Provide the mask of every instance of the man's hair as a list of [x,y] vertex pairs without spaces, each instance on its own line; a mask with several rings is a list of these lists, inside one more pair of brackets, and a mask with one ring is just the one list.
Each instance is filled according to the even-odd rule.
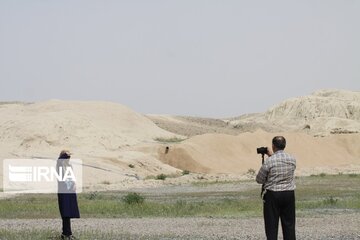
[[272,141],[272,143],[277,149],[281,150],[285,149],[286,145],[286,139],[282,136],[275,136]]

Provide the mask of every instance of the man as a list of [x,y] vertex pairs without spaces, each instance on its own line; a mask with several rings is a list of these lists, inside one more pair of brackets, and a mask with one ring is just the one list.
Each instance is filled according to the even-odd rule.
[[279,219],[280,217],[283,233],[283,240],[296,240],[295,229],[295,196],[294,189],[295,191],[294,173],[296,166],[296,159],[284,151],[287,142],[283,136],[275,136],[272,141],[272,152],[268,149],[267,155],[269,156],[264,162],[259,171],[256,177],[256,182],[263,185],[264,190],[263,201],[264,199],[263,210],[266,236],[268,240],[277,240]]

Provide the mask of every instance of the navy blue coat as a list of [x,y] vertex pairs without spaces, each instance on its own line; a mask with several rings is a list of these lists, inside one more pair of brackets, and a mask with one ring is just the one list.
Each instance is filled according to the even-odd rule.
[[[58,182],[58,204],[60,212],[62,218],[80,218],[80,215],[78,206],[77,197],[76,193],[72,188],[68,189],[66,182]],[[57,164],[57,170],[59,169],[59,166],[63,165],[62,164],[62,159],[58,159]]]
[[58,193],[58,202],[60,213],[62,218],[80,218],[79,207],[78,209],[77,197],[76,193]]

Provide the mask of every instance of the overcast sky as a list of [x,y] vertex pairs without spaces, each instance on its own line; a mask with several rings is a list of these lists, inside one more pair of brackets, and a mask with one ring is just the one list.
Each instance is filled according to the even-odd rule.
[[40,0],[0,0],[0,100],[40,101],[49,99],[82,100],[101,100],[117,102],[128,106],[138,112],[146,113],[225,117],[263,111],[285,99],[309,94],[319,89],[337,88],[360,91],[360,1],[354,0],[305,0],[301,1],[237,0],[127,0],[70,1]]

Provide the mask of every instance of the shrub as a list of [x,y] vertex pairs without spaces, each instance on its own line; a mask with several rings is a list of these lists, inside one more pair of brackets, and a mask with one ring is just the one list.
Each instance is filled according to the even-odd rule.
[[190,171],[188,170],[183,170],[182,175],[186,175],[190,174]]
[[326,173],[320,173],[319,177],[320,176],[321,177],[325,177],[326,175]]
[[165,180],[167,177],[168,176],[164,174],[161,174],[157,175],[155,179],[158,180]]
[[332,196],[328,197],[322,202],[326,205],[330,205],[332,206],[337,204],[338,199],[337,199]]
[[101,183],[106,185],[110,185],[110,182],[105,180],[106,181],[102,181]]
[[131,205],[136,204],[140,204],[144,203],[145,199],[146,198],[137,193],[128,193],[128,194],[124,196],[122,200],[123,200],[124,203]]
[[251,175],[255,175],[255,171],[256,172],[254,169],[250,168],[251,169],[248,169],[247,173]]
[[131,164],[129,164],[128,167],[131,168],[135,168],[135,165]]
[[86,196],[85,198],[89,200],[94,200],[98,197],[98,193],[96,192],[91,192],[87,195]]

